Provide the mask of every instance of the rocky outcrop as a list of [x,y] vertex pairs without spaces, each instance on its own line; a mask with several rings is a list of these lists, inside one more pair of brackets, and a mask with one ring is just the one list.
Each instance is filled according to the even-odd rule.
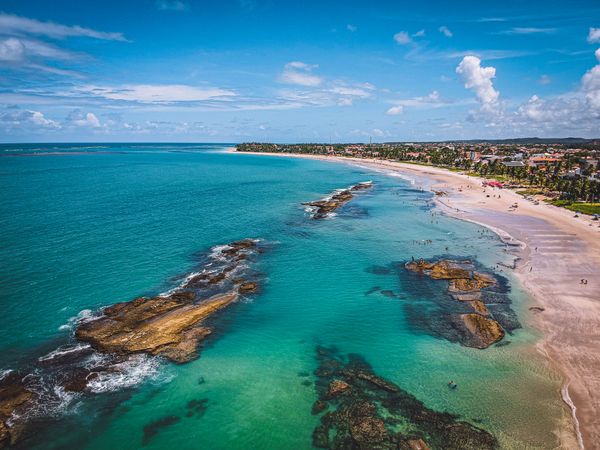
[[[239,268],[240,263],[257,251],[257,241],[248,239],[234,242],[223,248],[214,256],[211,265],[198,274],[191,277],[179,288],[169,294],[150,298],[141,297],[128,302],[117,303],[104,309],[103,316],[98,319],[80,324],[76,331],[75,335],[78,340],[89,343],[95,349],[101,352],[122,355],[141,353],[161,356],[178,363],[183,363],[195,358],[198,344],[212,333],[212,328],[204,324],[206,320],[221,310],[226,308],[236,301],[241,293],[255,292],[258,286],[257,282],[243,279],[232,279],[229,284],[224,282]],[[228,291],[215,294],[207,298],[205,293],[215,289],[216,284],[222,284],[221,289]],[[216,261],[220,262],[220,267],[213,268]]]
[[206,319],[218,311],[228,306],[238,298],[237,292],[231,292],[212,297],[197,304],[192,303],[193,298],[188,295],[175,295],[165,298],[161,297],[136,299],[131,302],[107,308],[102,318],[80,325],[76,331],[76,338],[81,341],[88,342],[97,350],[108,353],[127,354],[143,352],[153,355],[160,355],[179,363],[186,362],[194,358],[195,351],[199,342],[211,333],[211,329],[199,325]]
[[337,190],[329,196],[317,201],[301,203],[307,207],[312,219],[323,219],[331,215],[331,213],[347,203],[354,197],[353,192],[364,190],[372,187],[372,181],[362,182],[345,189]]
[[477,348],[484,349],[499,341],[504,337],[505,333],[499,323],[495,320],[487,318],[482,315],[475,313],[471,313],[469,314],[463,314],[459,316],[465,331],[465,342],[468,342],[468,346]]
[[332,398],[347,391],[349,388],[350,390],[350,385],[344,381],[342,380],[334,379],[330,384],[328,389],[327,396],[330,398]]
[[405,266],[407,270],[423,275],[436,280],[443,280],[448,281],[447,291],[457,303],[469,305],[473,313],[463,313],[459,311],[446,315],[450,325],[455,331],[455,335],[460,343],[465,346],[483,349],[503,339],[505,333],[500,323],[494,318],[492,313],[485,304],[482,297],[484,290],[497,285],[497,280],[491,275],[475,271],[471,261],[456,261],[444,259],[437,261],[427,261],[421,260],[408,262]]
[[[315,370],[318,399],[313,408],[313,414],[321,414],[319,425],[313,430],[313,447],[330,449],[428,450],[432,448],[450,450],[490,450],[498,448],[498,442],[490,433],[450,414],[433,410],[397,385],[376,375],[368,364],[358,355],[340,355],[333,349],[318,347],[317,352],[319,367]],[[333,385],[344,387],[343,394],[331,395]]]
[[17,440],[19,432],[19,426],[14,426],[8,423],[9,419],[18,411],[27,407],[36,396],[32,391],[27,388],[23,382],[23,376],[17,373],[12,372],[5,375],[0,381],[0,448],[13,444]]

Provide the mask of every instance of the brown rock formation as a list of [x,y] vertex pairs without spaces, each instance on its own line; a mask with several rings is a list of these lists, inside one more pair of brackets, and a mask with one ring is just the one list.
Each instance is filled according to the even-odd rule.
[[498,322],[475,313],[463,314],[460,317],[466,329],[470,335],[469,338],[470,346],[482,349],[486,348],[499,341],[504,337],[504,331]]
[[185,301],[188,296],[178,296],[168,298],[158,297],[147,299],[137,299],[125,304],[120,304],[105,309],[105,316],[97,320],[84,323],[77,328],[76,333],[77,340],[88,342],[97,350],[108,353],[127,354],[143,352],[154,355],[160,355],[179,363],[186,362],[192,359],[198,343],[211,332],[210,328],[198,327],[201,322],[219,310],[224,308],[239,298],[236,291],[212,297],[199,304],[192,304]]
[[328,215],[348,202],[354,197],[352,193],[372,187],[372,182],[362,182],[345,189],[336,191],[332,194],[324,199],[312,202],[306,202],[301,204],[311,207],[313,209],[311,217],[314,219],[322,219],[328,217]]
[[343,393],[350,389],[350,385],[344,381],[336,379],[330,383],[329,388],[327,394],[328,397],[331,398]]
[[9,425],[8,420],[18,410],[26,407],[29,402],[34,399],[35,394],[26,388],[22,380],[22,376],[16,373],[9,373],[0,380],[0,447],[4,447],[14,443],[18,436],[18,429]]
[[489,315],[489,311],[487,307],[486,307],[484,303],[478,300],[474,300],[476,301],[472,301],[468,302],[473,309],[477,312],[483,315]]

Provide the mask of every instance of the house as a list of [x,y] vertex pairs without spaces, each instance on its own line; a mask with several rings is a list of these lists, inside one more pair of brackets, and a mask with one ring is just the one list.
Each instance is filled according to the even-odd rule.
[[525,167],[525,164],[521,161],[506,161],[501,163],[507,167]]

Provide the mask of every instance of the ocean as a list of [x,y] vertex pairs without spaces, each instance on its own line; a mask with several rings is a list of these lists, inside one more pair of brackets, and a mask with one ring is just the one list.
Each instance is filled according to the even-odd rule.
[[[555,432],[568,417],[560,396],[560,379],[533,348],[540,335],[529,326],[528,298],[503,265],[512,265],[513,253],[496,235],[482,228],[438,213],[422,181],[357,166],[312,160],[228,153],[224,144],[16,144],[0,146],[0,257],[1,261],[0,370],[37,374],[41,360],[73,342],[76,323],[98,313],[102,307],[141,296],[156,295],[175,287],[213,247],[246,238],[260,239],[268,247],[255,266],[263,281],[259,292],[219,314],[215,332],[193,362],[177,365],[156,357],[140,356],[112,375],[95,380],[93,388],[81,393],[63,391],[48,378],[38,388],[46,399],[32,414],[33,431],[25,432],[15,448],[56,449],[312,449],[312,434],[321,417],[310,413],[316,399],[315,374],[318,346],[335,347],[340,353],[361,355],[376,372],[436,411],[446,411],[495,435],[501,448],[551,449],[557,445]],[[414,278],[402,266],[413,258],[439,258],[470,259],[489,271],[496,270],[506,288],[521,326],[499,344],[480,351],[440,337],[430,326],[441,312],[435,302],[442,295],[439,282]],[[373,185],[325,220],[312,220],[302,203],[319,199],[338,189],[371,179]],[[458,383],[458,389],[447,389],[449,379]]]

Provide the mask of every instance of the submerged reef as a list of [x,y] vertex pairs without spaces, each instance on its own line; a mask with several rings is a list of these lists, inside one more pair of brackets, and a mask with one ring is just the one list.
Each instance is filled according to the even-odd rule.
[[484,349],[492,345],[505,345],[510,343],[504,339],[506,335],[521,327],[517,316],[511,307],[510,288],[506,279],[485,269],[475,261],[463,259],[456,259],[445,256],[428,261],[421,259],[408,262],[393,262],[386,266],[370,266],[365,271],[377,275],[397,275],[402,286],[402,292],[383,291],[378,285],[367,291],[366,295],[378,292],[388,297],[402,299],[402,306],[405,311],[408,325],[414,332],[424,333],[469,347]]
[[405,263],[405,268],[409,271],[434,280],[446,281],[446,292],[454,301],[447,304],[448,310],[442,313],[442,320],[446,322],[446,326],[439,327],[438,331],[440,335],[452,341],[457,341],[465,346],[484,349],[504,338],[506,329],[511,331],[520,326],[509,305],[510,301],[507,296],[503,296],[501,283],[495,276],[475,270],[475,266],[470,260],[458,260],[442,259],[435,261],[420,260]]
[[346,357],[337,353],[335,349],[317,346],[318,367],[314,373],[317,377],[316,386],[318,398],[312,409],[313,414],[321,414],[320,422],[313,432],[313,447],[331,449],[457,450],[489,450],[499,448],[495,437],[488,432],[460,419],[455,415],[430,409],[422,402],[395,384],[375,374],[371,366],[359,355],[351,354]]
[[[76,341],[67,343],[40,357],[18,371],[9,371],[0,376],[0,449],[33,437],[27,425],[37,421],[48,423],[53,415],[53,408],[60,408],[73,399],[88,394],[100,394],[134,386],[148,376],[155,375],[161,367],[158,356],[176,363],[184,363],[199,357],[199,346],[218,327],[215,321],[220,312],[231,306],[241,297],[256,293],[259,289],[261,274],[251,269],[256,256],[264,251],[265,246],[259,240],[245,239],[213,248],[209,254],[204,256],[195,271],[182,277],[178,286],[163,294],[153,297],[142,297],[108,306],[92,317],[88,314],[77,322],[74,335]],[[205,405],[190,404],[190,412],[199,414]],[[148,439],[153,435],[153,425],[146,433]]]
[[314,219],[323,219],[329,217],[333,212],[347,203],[354,197],[353,192],[355,192],[371,188],[373,184],[372,181],[362,182],[349,187],[349,188],[337,190],[328,196],[317,201],[301,203],[306,206],[311,218]]

